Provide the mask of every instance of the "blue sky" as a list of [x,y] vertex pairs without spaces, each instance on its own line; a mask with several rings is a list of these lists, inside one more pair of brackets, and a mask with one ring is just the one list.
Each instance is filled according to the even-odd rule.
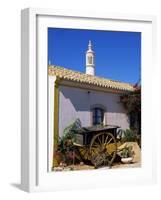
[[85,72],[85,53],[88,47],[88,41],[91,40],[95,54],[95,75],[115,80],[132,83],[136,83],[140,78],[141,58],[141,33],[137,32],[131,32],[109,31],[90,30],[74,29],[48,28],[48,62],[50,61],[51,64],[61,66],[70,69],[82,72]]

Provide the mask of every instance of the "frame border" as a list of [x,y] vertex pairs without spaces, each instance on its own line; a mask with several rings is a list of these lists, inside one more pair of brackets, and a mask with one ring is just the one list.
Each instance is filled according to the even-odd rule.
[[[38,69],[36,59],[37,61],[37,52],[36,45],[37,43],[36,30],[37,25],[36,20],[37,15],[48,16],[70,17],[77,18],[83,18],[100,19],[107,20],[107,18],[111,20],[132,21],[137,21],[148,22],[152,23],[152,37],[153,47],[152,52],[153,62],[155,65],[156,55],[156,17],[151,15],[135,15],[112,13],[103,13],[82,11],[66,10],[36,9],[38,8],[28,8],[21,11],[21,189],[30,192],[35,191],[39,191],[38,182],[38,165],[37,167],[38,159],[37,155],[38,151],[38,146],[37,141],[38,137],[37,130],[37,119],[38,115],[37,110],[37,89],[38,85],[37,78],[37,71]],[[153,151],[153,178],[156,179],[156,160],[154,156],[156,152]]]

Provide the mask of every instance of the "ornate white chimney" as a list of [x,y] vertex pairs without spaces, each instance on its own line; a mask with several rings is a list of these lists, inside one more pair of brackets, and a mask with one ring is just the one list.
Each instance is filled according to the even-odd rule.
[[94,54],[94,53],[92,49],[92,45],[91,41],[89,41],[88,48],[88,50],[86,52],[86,74],[93,75],[95,75],[95,64],[94,57],[95,59]]

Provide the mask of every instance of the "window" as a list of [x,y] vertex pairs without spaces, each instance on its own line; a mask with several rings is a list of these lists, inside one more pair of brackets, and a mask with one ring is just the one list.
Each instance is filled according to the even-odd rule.
[[93,125],[103,124],[104,118],[104,110],[101,108],[100,108],[97,107],[93,109]]
[[88,63],[90,64],[94,63],[93,62],[92,56],[88,56]]

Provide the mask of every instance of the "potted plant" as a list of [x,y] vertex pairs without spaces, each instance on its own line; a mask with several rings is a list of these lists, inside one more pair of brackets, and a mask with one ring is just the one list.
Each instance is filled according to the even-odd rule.
[[133,149],[132,151],[132,146],[126,146],[121,150],[120,154],[121,158],[121,162],[125,164],[131,163],[133,159],[134,153]]

